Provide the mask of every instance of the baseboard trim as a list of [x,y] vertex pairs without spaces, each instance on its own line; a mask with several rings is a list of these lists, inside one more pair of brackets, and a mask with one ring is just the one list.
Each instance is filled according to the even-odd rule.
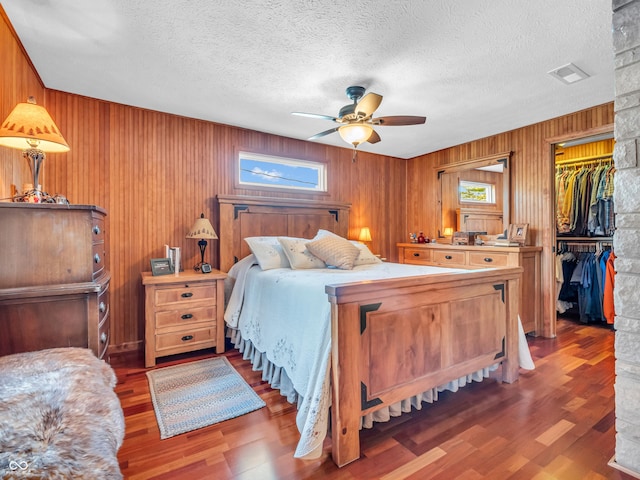
[[608,466],[620,471],[635,478],[640,479],[640,472],[637,472],[622,466],[616,462],[615,458],[615,454],[610,460],[608,463]]

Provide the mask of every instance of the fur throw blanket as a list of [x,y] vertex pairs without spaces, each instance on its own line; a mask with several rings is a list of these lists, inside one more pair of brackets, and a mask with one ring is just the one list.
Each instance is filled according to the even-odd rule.
[[122,479],[116,455],[124,437],[124,419],[119,400],[113,389],[116,383],[115,374],[109,365],[95,357],[90,350],[81,348],[55,348],[0,357],[0,479]]

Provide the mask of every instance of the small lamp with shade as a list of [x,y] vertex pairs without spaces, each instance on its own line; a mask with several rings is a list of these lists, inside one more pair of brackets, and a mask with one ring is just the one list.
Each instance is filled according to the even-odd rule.
[[200,217],[196,220],[186,236],[189,239],[199,239],[198,245],[201,253],[201,262],[194,266],[194,270],[199,271],[199,269],[203,273],[211,273],[211,265],[204,262],[204,256],[207,244],[207,239],[219,239],[209,220],[204,217],[204,213],[202,213]]

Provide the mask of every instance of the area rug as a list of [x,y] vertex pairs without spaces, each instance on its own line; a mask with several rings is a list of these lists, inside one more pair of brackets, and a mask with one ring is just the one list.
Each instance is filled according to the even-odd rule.
[[243,415],[266,405],[224,357],[215,357],[210,359],[152,370],[146,373],[149,382],[152,400],[162,440],[170,437]]

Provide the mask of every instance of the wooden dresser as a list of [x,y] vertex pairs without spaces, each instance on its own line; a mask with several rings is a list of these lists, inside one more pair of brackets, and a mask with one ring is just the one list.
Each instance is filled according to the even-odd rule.
[[110,274],[105,265],[105,211],[97,206],[44,204],[0,203],[0,355],[67,346],[88,347],[99,357],[108,361],[108,349],[110,337],[109,320],[109,290]]
[[226,274],[216,269],[207,274],[196,272],[181,272],[177,275],[173,274],[154,276],[149,272],[142,272],[142,282],[145,287],[145,367],[153,367],[156,363],[156,358],[164,356],[207,348],[215,347],[217,353],[223,353],[225,349],[224,314],[224,281]]
[[524,268],[521,284],[520,309],[520,315],[524,330],[533,333],[542,331],[542,317],[541,266],[540,259],[542,248],[537,246],[519,247],[471,246],[433,243],[426,244],[398,243],[399,263],[445,266],[456,268],[474,268],[520,266]]

